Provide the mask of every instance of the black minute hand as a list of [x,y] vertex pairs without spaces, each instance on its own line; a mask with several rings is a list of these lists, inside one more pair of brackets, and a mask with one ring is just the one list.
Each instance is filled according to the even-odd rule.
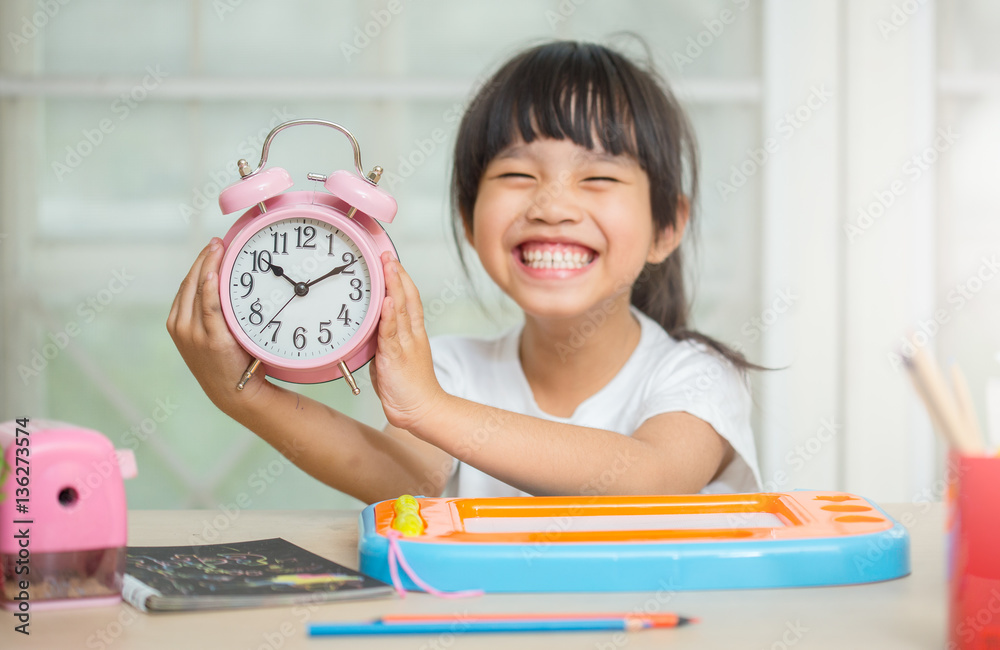
[[351,262],[335,268],[331,270],[331,271],[320,277],[307,283],[307,286],[311,286],[325,279],[330,277],[341,273],[356,262],[357,262],[357,258],[351,261]]

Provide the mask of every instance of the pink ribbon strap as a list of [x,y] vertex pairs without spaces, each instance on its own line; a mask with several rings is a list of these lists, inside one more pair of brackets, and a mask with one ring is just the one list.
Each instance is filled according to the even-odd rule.
[[404,557],[397,539],[402,536],[399,531],[390,528],[386,533],[389,544],[389,551],[388,556],[391,580],[396,592],[405,599],[406,593],[400,579],[397,564],[402,567],[406,575],[422,590],[434,596],[449,599],[453,599],[480,596],[484,594],[484,590],[467,590],[448,592],[441,591],[431,586],[418,577]]

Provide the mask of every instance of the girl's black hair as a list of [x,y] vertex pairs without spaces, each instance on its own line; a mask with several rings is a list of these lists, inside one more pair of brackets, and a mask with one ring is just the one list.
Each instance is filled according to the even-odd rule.
[[[651,206],[657,234],[676,224],[679,207],[687,200],[691,211],[689,226],[693,222],[698,180],[697,148],[693,129],[675,97],[652,69],[642,69],[625,56],[603,45],[560,40],[533,47],[508,60],[477,92],[461,120],[455,147],[452,181],[453,232],[463,267],[467,269],[462,247],[466,232],[472,232],[474,207],[482,174],[491,160],[519,137],[528,143],[538,138],[566,139],[592,150],[596,139],[605,152],[615,155],[626,154],[636,159],[649,178]],[[761,368],[747,361],[740,352],[688,328],[689,306],[685,289],[682,251],[680,246],[660,264],[647,264],[633,285],[630,303],[659,323],[674,339],[698,341],[712,349],[740,369]]]

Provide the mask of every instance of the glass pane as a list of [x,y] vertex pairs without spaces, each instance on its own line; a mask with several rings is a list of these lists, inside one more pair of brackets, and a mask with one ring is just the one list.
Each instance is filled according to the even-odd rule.
[[[1000,188],[996,182],[995,171],[1000,165],[1000,123],[996,118],[1000,109],[1000,99],[988,96],[977,99],[944,101],[941,122],[962,136],[943,153],[938,163],[941,193],[937,232],[938,262],[935,317],[921,324],[922,328],[941,327],[936,344],[942,358],[955,358],[966,374],[981,421],[985,423],[986,403],[984,387],[990,378],[1000,378],[1000,332],[994,325],[1000,321],[1000,257],[997,252],[997,243],[1000,239]],[[993,436],[1000,434],[1000,422],[994,422]],[[1000,439],[993,439],[993,445],[1000,444]]]
[[[747,326],[752,316],[759,313],[760,278],[758,261],[760,253],[759,234],[760,230],[761,174],[755,174],[734,191],[733,169],[746,159],[747,151],[760,146],[759,111],[757,107],[727,106],[696,106],[691,113],[699,141],[702,162],[698,219],[694,232],[696,246],[689,262],[695,275],[693,321],[703,332],[744,350],[751,360],[760,361],[759,342],[762,332]],[[690,237],[686,243],[692,251]]]
[[[127,484],[131,508],[218,507],[249,497],[252,507],[354,507],[358,502],[323,487],[214,407],[188,371],[163,327],[174,291],[207,238],[224,234],[239,215],[220,215],[218,193],[237,178],[236,159],[246,158],[256,167],[265,134],[281,121],[312,116],[348,126],[360,142],[366,169],[378,163],[387,170],[381,185],[397,197],[401,212],[386,228],[421,291],[429,333],[495,334],[520,319],[519,311],[485,277],[473,253],[468,255],[471,281],[460,267],[451,233],[448,178],[458,117],[472,86],[509,55],[527,45],[554,37],[616,42],[633,53],[638,47],[612,34],[630,29],[644,38],[667,78],[754,81],[760,70],[760,5],[731,0],[698,3],[644,0],[626,3],[516,0],[504,3],[437,2],[433,4],[307,0],[286,3],[94,1],[64,4],[31,46],[38,54],[36,73],[51,79],[59,91],[39,101],[38,164],[5,181],[37,191],[36,249],[25,255],[21,274],[48,279],[37,287],[40,323],[18,364],[75,324],[78,329],[38,375],[11,389],[42,394],[47,416],[97,428],[118,446],[136,448],[140,475]],[[730,344],[745,343],[752,360],[758,352],[740,325],[758,310],[759,178],[753,178],[735,194],[723,197],[715,187],[760,139],[757,106],[718,102],[690,107],[702,150],[702,181],[696,254],[691,255],[695,327]],[[287,168],[299,188],[316,189],[304,174],[352,168],[351,150],[342,135],[315,127],[286,131],[273,143],[268,164]],[[379,428],[385,420],[365,369],[357,375],[363,394],[353,397],[342,383],[289,387]],[[268,99],[269,90],[243,87],[246,79],[322,80],[292,96]],[[124,262],[136,280],[99,311],[86,308]],[[100,79],[132,79],[135,85],[104,97]],[[179,90],[207,82],[219,95],[206,98]],[[94,91],[63,93],[60,78]],[[309,99],[314,92],[344,95],[340,100]]]
[[182,235],[185,227],[177,209],[190,184],[191,179],[187,165],[191,141],[187,127],[187,108],[180,104],[157,102],[142,93],[134,95],[141,101],[96,99],[48,100],[44,108],[44,150],[37,175],[39,200],[38,231],[43,237],[96,239],[153,238]]
[[1000,67],[1000,43],[996,38],[996,28],[1000,21],[1000,4],[990,0],[945,0],[936,5],[939,42],[939,69],[944,72],[958,72],[995,74]]
[[631,32],[641,37],[652,49],[656,63],[667,78],[682,75],[686,77],[753,78],[760,74],[760,42],[761,4],[744,0],[714,0],[703,2],[642,0],[615,4],[613,12],[609,10],[610,3],[600,2],[581,3],[576,11],[570,13],[567,8],[571,3],[554,3],[556,15],[569,14],[566,21],[568,28],[560,37],[588,39],[603,42],[620,43],[626,51],[638,51],[626,36],[616,34]]
[[190,10],[194,3],[184,2],[123,2],[119,0],[89,0],[85,2],[58,2],[59,8],[40,32],[41,54],[40,72],[48,75],[85,76],[102,75],[127,77],[146,74],[147,66],[158,67],[174,77],[191,73],[192,35],[196,33]]

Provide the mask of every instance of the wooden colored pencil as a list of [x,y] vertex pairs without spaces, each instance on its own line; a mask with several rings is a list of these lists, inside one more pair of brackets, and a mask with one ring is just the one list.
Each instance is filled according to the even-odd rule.
[[956,403],[950,392],[939,368],[929,354],[921,348],[917,348],[912,357],[903,356],[904,363],[909,371],[915,387],[926,407],[935,426],[948,442],[951,447],[964,454],[978,454],[983,452],[982,446],[976,439],[974,434],[967,430]]
[[551,612],[547,613],[529,612],[527,613],[481,613],[459,614],[403,614],[382,616],[380,620],[385,624],[416,623],[430,622],[439,623],[449,622],[459,626],[466,621],[529,620],[545,619],[550,620],[607,619],[634,619],[651,622],[654,627],[673,627],[695,622],[697,620],[672,613],[637,613],[615,612]]
[[969,436],[982,448],[986,447],[985,438],[977,417],[967,380],[957,363],[952,363],[950,368],[951,372],[952,385],[955,392],[957,404]]
[[357,623],[333,623],[309,624],[308,629],[309,636],[382,635],[427,634],[504,633],[595,631],[637,631],[659,627],[673,627],[677,625],[659,626],[648,620],[631,616],[627,618],[526,618],[487,620],[467,620],[451,617],[446,621],[384,623],[380,620]]

